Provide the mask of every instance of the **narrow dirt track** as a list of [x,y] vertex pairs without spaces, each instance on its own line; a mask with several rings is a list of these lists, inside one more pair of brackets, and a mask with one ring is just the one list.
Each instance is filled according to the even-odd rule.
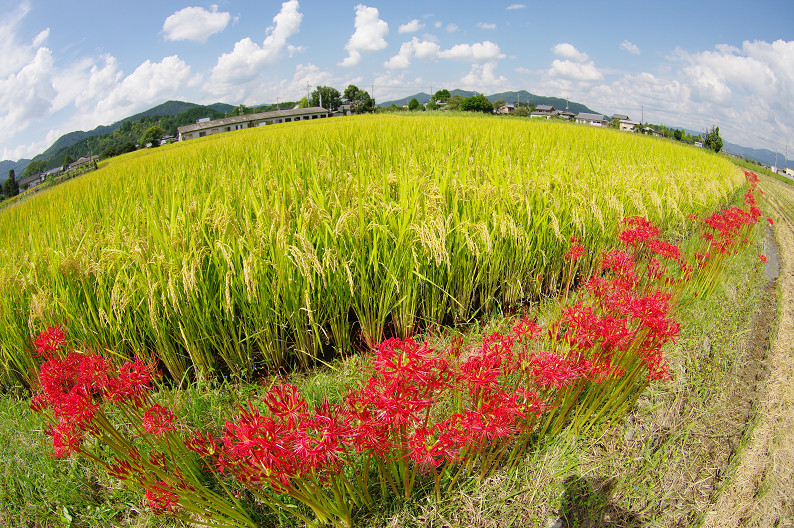
[[756,410],[756,423],[747,433],[747,444],[739,453],[735,471],[719,494],[703,522],[705,527],[794,527],[794,187],[764,177],[760,183],[764,193],[766,210],[775,221],[774,232],[779,251],[780,273],[778,280],[780,295],[778,315],[778,328],[769,351],[770,370],[765,390]]

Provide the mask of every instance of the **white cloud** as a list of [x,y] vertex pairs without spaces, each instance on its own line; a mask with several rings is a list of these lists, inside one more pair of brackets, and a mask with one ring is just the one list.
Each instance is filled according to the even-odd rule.
[[483,64],[473,64],[469,73],[460,80],[460,84],[463,89],[485,92],[505,91],[513,87],[506,77],[495,74],[497,62],[488,62]]
[[496,24],[492,23],[486,23],[480,22],[476,24],[478,28],[489,30],[495,30],[496,28]]
[[46,48],[39,48],[31,62],[23,67],[17,72],[0,81],[0,110],[0,128],[0,140],[6,140],[29,126],[32,120],[38,119],[48,114],[51,108],[53,100],[57,94],[52,82],[53,60],[51,51]]
[[391,69],[398,69],[407,68],[411,63],[411,59],[415,57],[424,60],[431,60],[437,58],[440,51],[440,46],[434,42],[423,40],[419,40],[416,36],[410,41],[402,43],[399,53],[384,63],[385,67]]
[[16,73],[33,59],[36,52],[36,45],[18,44],[16,36],[16,30],[17,26],[27,14],[30,10],[29,2],[22,2],[13,13],[3,13],[0,17],[0,51],[0,79],[9,75],[9,74]]
[[434,22],[434,27],[437,28],[441,28],[443,25],[443,23],[439,21],[435,21],[437,22]]
[[572,45],[568,43],[559,43],[552,48],[553,53],[562,57],[567,60],[579,63],[585,63],[588,59],[588,54],[579,51]]
[[442,51],[437,55],[441,58],[448,59],[463,60],[473,62],[489,62],[498,59],[504,58],[506,55],[501,52],[498,45],[489,41],[485,41],[481,43],[469,44],[458,44],[447,50]]
[[459,27],[455,24],[450,23],[445,28],[447,32],[451,33],[455,32],[459,30]]
[[526,5],[524,4],[512,4],[508,6],[507,5],[506,10],[513,10],[526,8]]
[[379,18],[379,13],[377,8],[364,6],[363,4],[356,5],[355,31],[344,48],[348,51],[348,56],[338,64],[345,67],[355,66],[360,63],[362,57],[361,53],[378,51],[383,49],[388,45],[384,38],[388,33],[388,24]]
[[[268,34],[261,47],[247,37],[237,42],[231,52],[222,55],[211,72],[211,77],[207,90],[216,95],[238,95],[246,90],[244,85],[262,75],[264,66],[277,62],[282,56],[282,52],[287,46],[287,40],[299,31],[303,16],[299,9],[299,4],[297,0],[291,0],[283,3],[280,11],[273,19],[274,24],[267,29]],[[292,52],[296,52],[298,48],[292,48]]]
[[425,27],[425,25],[421,23],[417,18],[407,23],[399,26],[398,33],[412,33],[416,32]]
[[45,42],[49,36],[50,32],[50,28],[46,28],[39,33],[32,41],[32,45],[37,48]]
[[307,48],[304,46],[299,46],[287,45],[287,49],[289,57],[292,58],[297,54],[305,52]]
[[147,60],[128,76],[115,85],[105,97],[97,102],[96,107],[91,116],[96,123],[110,123],[118,119],[132,114],[149,106],[161,103],[170,98],[179,95],[184,87],[192,80],[190,73],[190,67],[182,60],[177,55],[166,57],[157,64]]
[[622,49],[632,54],[636,55],[640,55],[640,51],[639,47],[635,44],[625,39],[619,46],[621,50]]
[[549,77],[556,77],[576,81],[595,81],[603,79],[603,75],[595,66],[592,61],[581,63],[568,60],[563,60],[555,59],[548,73]]
[[187,7],[180,10],[167,17],[162,28],[166,40],[176,41],[181,40],[190,40],[203,43],[212,35],[225,29],[231,19],[231,15],[227,12],[217,12],[218,6],[212,4],[210,12],[201,7]]

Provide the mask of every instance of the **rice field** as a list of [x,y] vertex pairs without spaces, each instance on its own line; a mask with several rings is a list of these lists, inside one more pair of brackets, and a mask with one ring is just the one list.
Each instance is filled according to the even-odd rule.
[[[333,353],[345,353],[360,339],[372,344],[389,335],[406,336],[434,324],[463,324],[495,309],[505,310],[558,290],[564,278],[564,256],[572,236],[580,237],[591,256],[613,242],[621,219],[640,214],[673,234],[682,228],[687,215],[709,213],[723,205],[745,179],[738,167],[708,152],[642,136],[561,123],[462,116],[402,116],[386,115],[323,120],[251,129],[138,152],[111,160],[104,167],[0,211],[0,376],[26,385],[36,367],[30,338],[48,325],[65,323],[74,344],[123,356],[155,354],[174,379],[211,376],[221,373],[249,374],[260,368],[310,364]],[[578,264],[587,270],[593,261],[585,258]]]

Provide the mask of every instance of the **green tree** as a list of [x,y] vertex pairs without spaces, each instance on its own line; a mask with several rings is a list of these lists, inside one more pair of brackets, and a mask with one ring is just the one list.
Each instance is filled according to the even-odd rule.
[[248,109],[245,105],[241,104],[234,108],[230,114],[230,116],[242,116],[247,114],[248,113]]
[[359,95],[360,91],[358,87],[352,84],[351,84],[344,90],[344,97],[348,103],[352,103],[356,98]]
[[416,98],[412,98],[408,104],[408,108],[410,111],[414,111],[418,110],[421,106],[421,105]]
[[442,90],[438,90],[433,96],[433,99],[437,102],[448,102],[451,96],[450,92],[446,89],[440,89]]
[[529,116],[530,113],[528,108],[523,106],[517,108],[516,109],[513,113],[513,115],[521,117],[525,117]]
[[683,133],[682,130],[678,129],[676,129],[673,134],[674,139],[675,139],[678,141],[682,141],[683,137]]
[[456,94],[451,96],[446,100],[447,104],[447,110],[458,110],[461,102],[466,98],[458,94]]
[[330,110],[334,111],[338,109],[341,103],[341,95],[335,88],[326,86],[319,86],[310,94],[310,103],[312,107],[316,107],[321,106]]
[[506,105],[506,103],[505,99],[498,99],[492,103],[493,108],[498,110],[500,107]]
[[66,154],[64,160],[62,167],[62,170],[65,171],[68,169],[69,164],[73,163],[76,159],[69,154]]
[[164,130],[160,126],[156,125],[151,127],[146,130],[141,138],[140,144],[143,148],[147,143],[151,143],[151,147],[156,147],[160,145],[160,140],[164,134]]
[[303,97],[299,102],[298,106],[300,107],[298,108],[306,108],[309,106],[309,102],[307,97]]
[[46,170],[46,164],[47,164],[45,160],[34,160],[29,162],[25,169],[23,173],[25,177],[29,177],[43,172]]
[[351,102],[351,112],[355,114],[370,113],[374,112],[374,100],[367,91],[360,90]]
[[704,139],[704,146],[712,150],[716,153],[720,152],[723,146],[723,141],[719,134],[719,127],[713,127],[706,135]]
[[483,94],[479,94],[465,99],[459,104],[459,109],[465,111],[489,113],[493,113],[493,105]]
[[431,99],[427,104],[426,107],[427,110],[437,110],[438,108],[438,106],[435,100]]
[[10,169],[8,175],[8,177],[3,187],[3,193],[6,198],[10,198],[19,194],[19,188],[15,178],[15,173],[13,169]]

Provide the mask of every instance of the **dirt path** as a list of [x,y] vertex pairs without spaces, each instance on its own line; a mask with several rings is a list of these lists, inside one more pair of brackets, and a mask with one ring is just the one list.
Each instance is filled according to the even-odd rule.
[[794,187],[766,178],[760,182],[766,198],[766,209],[775,222],[775,233],[779,251],[780,271],[778,282],[781,291],[779,307],[779,325],[769,351],[769,373],[766,385],[755,413],[757,420],[747,434],[746,445],[739,453],[735,469],[705,518],[703,526],[725,528],[750,526],[765,527],[794,527]]

